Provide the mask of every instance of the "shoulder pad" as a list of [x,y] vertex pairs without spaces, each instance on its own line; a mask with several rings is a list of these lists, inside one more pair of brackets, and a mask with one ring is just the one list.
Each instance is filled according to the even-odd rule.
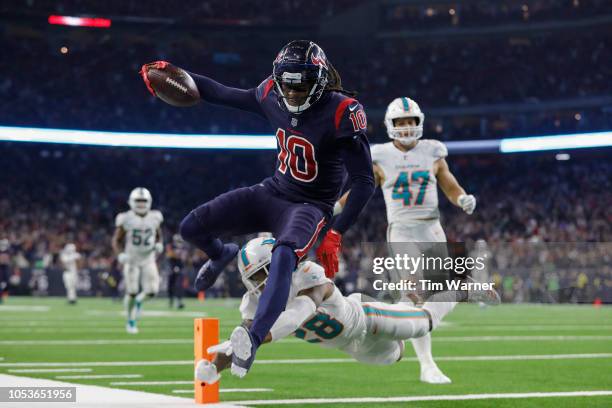
[[127,218],[127,214],[126,212],[122,212],[118,214],[117,215],[115,219],[115,226],[118,227],[122,227],[125,222]]
[[432,139],[424,139],[419,142],[425,142],[424,144],[428,153],[432,156],[436,158],[444,158],[448,155],[448,151],[446,145],[440,141]]
[[299,291],[318,286],[332,281],[325,276],[324,268],[316,263],[311,261],[307,261],[300,264],[295,272],[293,273],[292,284],[295,288],[296,293],[299,293]]
[[269,94],[273,89],[274,87],[274,82],[271,76],[270,76],[260,83],[256,89],[256,97],[259,102],[262,102]]

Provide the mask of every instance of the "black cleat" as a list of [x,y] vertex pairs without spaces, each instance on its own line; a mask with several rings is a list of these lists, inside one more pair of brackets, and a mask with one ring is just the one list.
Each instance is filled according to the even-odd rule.
[[212,287],[223,270],[236,256],[239,250],[239,246],[233,243],[229,243],[224,245],[223,251],[220,257],[215,260],[209,260],[200,268],[194,284],[196,291],[202,291]]

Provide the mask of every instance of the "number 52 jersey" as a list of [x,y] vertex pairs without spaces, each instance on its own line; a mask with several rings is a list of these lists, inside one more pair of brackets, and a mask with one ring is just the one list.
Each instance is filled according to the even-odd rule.
[[116,216],[115,226],[123,228],[126,232],[125,243],[125,252],[129,257],[129,263],[134,264],[143,264],[155,261],[155,253],[156,233],[163,221],[163,216],[161,212],[157,210],[150,210],[146,215],[142,216],[138,215],[131,210],[120,213]]
[[434,166],[436,161],[447,156],[447,148],[443,143],[436,140],[422,139],[417,142],[415,147],[405,152],[401,151],[390,142],[371,146],[372,161],[384,171],[385,180],[381,186],[386,206],[388,223],[408,223],[439,218],[437,184]]

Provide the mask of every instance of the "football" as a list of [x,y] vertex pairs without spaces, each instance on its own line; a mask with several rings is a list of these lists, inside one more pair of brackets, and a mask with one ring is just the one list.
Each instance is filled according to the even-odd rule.
[[157,62],[143,67],[146,71],[146,77],[145,81],[148,80],[148,84],[153,90],[156,96],[168,104],[179,107],[188,107],[197,104],[200,100],[200,95],[194,80],[186,71],[171,64],[163,62]]

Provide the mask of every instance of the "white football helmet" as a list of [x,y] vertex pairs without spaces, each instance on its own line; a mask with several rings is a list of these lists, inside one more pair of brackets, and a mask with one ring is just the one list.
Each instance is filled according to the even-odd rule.
[[[267,280],[268,272],[268,267],[271,261],[273,247],[276,239],[267,237],[259,237],[249,241],[240,251],[238,258],[238,267],[242,281],[248,292],[258,296],[261,294],[260,288],[264,285]],[[259,271],[263,271],[266,278],[252,279]]]
[[[405,97],[395,99],[389,104],[385,114],[384,122],[386,127],[389,138],[396,140],[405,145],[409,145],[423,136],[423,131],[424,115],[419,106],[414,100]],[[401,118],[416,118],[417,126],[405,126],[399,127],[394,125],[394,120]]]
[[76,252],[76,247],[74,243],[67,243],[64,248],[63,251],[66,253],[72,253]]
[[148,189],[141,187],[136,187],[130,194],[129,198],[128,203],[132,211],[133,211],[137,214],[142,215],[146,215],[151,208],[152,204],[152,198],[151,194]]
[[8,239],[5,238],[0,240],[0,251],[6,251],[10,248],[10,244],[8,240]]

